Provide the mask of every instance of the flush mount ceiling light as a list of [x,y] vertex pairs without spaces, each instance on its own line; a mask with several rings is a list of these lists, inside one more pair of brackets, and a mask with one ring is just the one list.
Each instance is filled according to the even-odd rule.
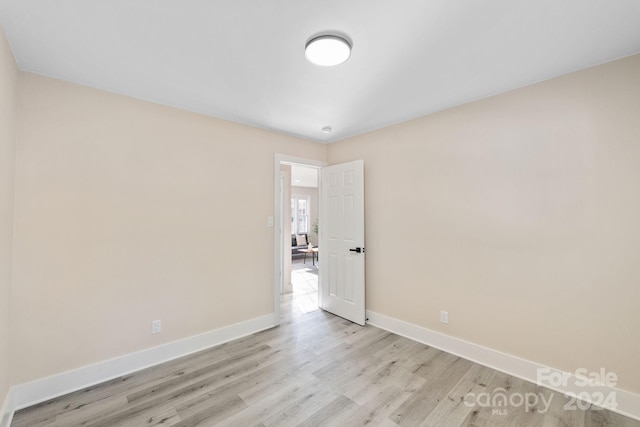
[[305,57],[312,63],[319,66],[333,66],[341,64],[349,59],[351,52],[351,43],[343,37],[335,35],[320,35],[312,38],[308,41],[305,47]]
[[326,126],[322,128],[322,132],[326,134],[330,134],[332,131],[332,127],[330,126]]

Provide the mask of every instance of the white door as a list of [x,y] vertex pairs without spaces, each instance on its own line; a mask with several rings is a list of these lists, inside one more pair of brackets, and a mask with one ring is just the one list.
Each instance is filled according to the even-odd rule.
[[320,198],[320,242],[319,246],[320,282],[319,302],[322,309],[361,325],[365,325],[365,265],[364,242],[364,197],[363,160],[357,161],[321,168]]

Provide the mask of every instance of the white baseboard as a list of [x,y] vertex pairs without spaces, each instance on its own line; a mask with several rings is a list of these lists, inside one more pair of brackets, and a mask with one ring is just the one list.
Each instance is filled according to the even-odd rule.
[[[432,330],[372,311],[367,311],[367,323],[380,328],[469,360],[524,380],[538,384],[554,391],[578,397],[585,401],[640,421],[640,395],[614,387],[603,386],[589,381],[589,386],[585,388],[585,378],[578,377],[572,373],[568,373],[476,344],[446,335]],[[607,397],[611,393],[615,393],[617,405],[612,407],[597,401],[593,401],[589,396],[598,396],[597,391]],[[549,381],[542,379],[538,382],[538,373],[540,369],[550,373],[544,377],[559,378],[563,375],[566,380],[559,386]]]
[[11,389],[9,389],[5,398],[2,406],[0,410],[0,427],[9,427],[11,423],[13,415],[13,394]]
[[14,411],[72,392],[97,384],[143,369],[181,357],[270,328],[275,326],[273,313],[190,337],[119,357],[26,383],[13,386],[9,391],[0,420],[0,427],[8,427],[10,420]]

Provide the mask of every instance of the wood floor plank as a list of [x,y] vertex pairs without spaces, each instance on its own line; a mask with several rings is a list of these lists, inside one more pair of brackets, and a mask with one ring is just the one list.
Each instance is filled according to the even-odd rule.
[[380,393],[388,387],[393,386],[399,390],[404,392],[413,393],[426,383],[425,379],[412,373],[391,361],[376,359],[371,360],[371,365],[356,372],[354,376],[339,377],[330,383],[335,387],[344,395],[359,404],[363,405],[375,398]]
[[191,427],[212,425],[227,418],[232,415],[245,409],[247,406],[239,396],[232,396],[221,399],[213,395],[209,395],[207,399],[200,399],[196,404],[185,404],[181,405],[176,408],[181,419],[175,426],[178,427]]
[[[152,411],[145,413],[141,413],[136,416],[126,418],[122,418],[110,424],[113,427],[146,426],[144,427],[163,426],[161,427],[176,426],[181,420],[174,408],[167,408],[159,410],[155,409]],[[75,424],[60,424],[62,426],[77,425]]]
[[230,427],[256,425],[261,423],[265,420],[277,413],[282,413],[292,406],[294,402],[303,396],[313,390],[321,390],[328,391],[319,379],[307,374],[302,374],[289,377],[278,386],[273,388],[270,392],[257,395],[251,393],[251,400],[243,399],[249,407],[218,424],[221,427]]
[[186,383],[177,383],[171,382],[171,386],[155,393],[155,388],[143,396],[136,395],[134,400],[127,396],[131,403],[122,409],[99,421],[93,419],[93,423],[97,426],[106,426],[123,418],[136,416],[140,413],[152,412],[155,408],[160,406],[165,402],[171,402],[175,406],[193,398],[207,393],[218,387],[222,387],[235,380],[256,370],[274,356],[280,356],[283,352],[276,350],[270,350],[263,354],[261,353],[250,358],[240,357],[240,362],[236,361],[229,366],[222,366],[212,372],[190,380]]
[[297,426],[302,427],[334,426],[343,425],[340,420],[356,410],[359,406],[351,400],[341,394],[324,406],[320,408]]
[[610,411],[604,410],[589,410],[585,412],[585,427],[637,427],[640,423],[640,422]]
[[438,354],[438,350],[432,348],[428,350],[430,347],[403,337],[401,337],[389,346],[381,349],[372,355],[387,360],[393,360],[397,365],[402,366],[413,371],[417,368],[417,364],[426,362]]
[[86,404],[80,407],[76,407],[72,410],[68,410],[63,412],[58,415],[52,426],[61,426],[78,425],[88,418],[92,418],[96,419],[107,416],[115,411],[119,410],[128,404],[126,396],[122,395],[115,395],[108,399],[101,399]]
[[565,406],[570,402],[569,398],[560,393],[548,391],[546,393],[547,399],[551,399],[549,407],[544,418],[543,427],[549,427],[582,426],[585,424],[585,415],[587,411],[581,410],[569,410],[571,409]]
[[[511,378],[508,393],[510,397],[509,402],[508,412],[505,416],[505,422],[511,425],[516,425],[524,427],[538,427],[543,425],[544,419],[544,415],[537,411],[539,403],[539,400],[535,398],[539,392],[539,387],[536,385],[518,378]],[[519,396],[519,399],[514,399],[513,396]]]
[[402,426],[419,426],[429,415],[436,407],[442,399],[446,399],[446,392],[452,389],[455,385],[466,373],[471,368],[472,363],[464,359],[444,353],[432,360],[429,364],[424,366],[419,369],[420,373],[428,379],[424,386],[411,395],[411,397],[400,406],[396,412],[391,416],[391,420]]
[[58,416],[65,413],[80,410],[88,404],[92,402],[96,403],[108,401],[116,395],[118,391],[114,391],[124,381],[120,378],[110,381],[43,402],[23,410],[17,411],[14,417],[12,425],[19,426],[30,426],[40,424],[47,425],[47,423],[53,423]]
[[52,426],[57,419],[56,413],[43,415],[39,414],[31,414],[27,411],[22,410],[14,415],[11,425],[11,427],[43,427]]
[[398,426],[397,424],[389,419],[389,415],[393,413],[411,394],[393,385],[385,387],[378,392],[365,403],[347,417],[342,425],[349,426],[364,426],[369,425],[373,426],[386,425]]
[[[490,404],[479,402],[460,425],[487,426],[497,425],[516,426],[543,426],[546,414],[537,412],[538,406],[532,405],[527,407],[522,399],[526,398],[527,393],[538,393],[541,388],[536,385],[497,371],[487,384],[486,391],[490,397]],[[506,400],[496,398],[502,395],[506,397]]]
[[290,401],[284,409],[277,411],[262,421],[268,427],[275,427],[296,426],[300,424],[318,410],[334,400],[339,395],[320,384],[318,387],[302,389],[300,395]]
[[421,426],[445,426],[449,425],[456,426],[461,425],[471,412],[473,408],[468,401],[468,397],[477,395],[486,392],[486,385],[495,375],[496,371],[479,365],[473,365],[462,377],[439,403],[427,417],[421,422]]
[[180,385],[184,385],[193,380],[198,380],[210,376],[221,371],[228,372],[234,367],[239,365],[248,360],[255,359],[257,355],[266,354],[274,350],[270,346],[264,345],[256,349],[242,352],[236,355],[228,355],[226,358],[211,364],[207,364],[190,372],[181,372],[162,382],[146,388],[141,389],[135,392],[127,394],[127,399],[131,404],[138,400],[152,396],[161,394],[166,391],[173,389]]
[[300,366],[294,366],[289,369],[285,369],[282,373],[270,375],[270,379],[258,383],[240,392],[239,396],[249,405],[257,404],[265,399],[265,396],[271,397],[277,394],[282,390],[285,390],[292,386],[301,386],[321,381],[308,371],[306,362],[300,362]]

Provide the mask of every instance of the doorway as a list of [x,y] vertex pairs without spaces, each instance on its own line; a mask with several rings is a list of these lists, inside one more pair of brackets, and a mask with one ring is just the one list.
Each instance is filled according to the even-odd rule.
[[[308,248],[307,252],[313,256],[313,252],[320,250],[319,254],[324,260],[318,269],[318,306],[324,311],[337,315],[357,324],[364,326],[366,319],[365,294],[364,195],[364,160],[354,160],[345,163],[328,166],[323,162],[302,160],[280,155],[275,155],[274,191],[275,223],[269,218],[268,223],[276,226],[274,237],[274,325],[280,325],[281,310],[280,305],[289,284],[289,270],[287,264],[291,264],[291,230],[286,230],[296,219],[295,214],[290,217],[288,213],[291,208],[291,195],[284,194],[290,186],[284,185],[285,177],[281,170],[295,164],[314,168],[322,173],[318,183],[318,202],[319,218],[318,249]],[[308,240],[296,240],[296,245]]]
[[319,170],[327,163],[313,160],[276,155],[275,170],[275,227],[275,238],[274,323],[280,325],[281,307],[298,315],[303,315],[318,310],[318,294],[320,274],[319,267],[320,258],[319,245]]
[[[292,298],[292,308],[297,314],[306,314],[319,309],[318,304],[319,260],[319,219],[318,169],[313,167],[293,163],[290,167],[291,178],[290,195],[290,220],[289,227],[291,238],[291,264],[290,279]],[[289,170],[289,165],[281,165],[282,169]]]

